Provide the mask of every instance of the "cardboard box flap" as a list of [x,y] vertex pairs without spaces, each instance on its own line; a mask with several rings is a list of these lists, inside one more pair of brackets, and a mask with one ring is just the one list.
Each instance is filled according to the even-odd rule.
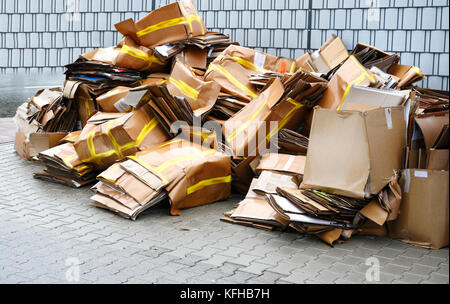
[[449,128],[449,124],[447,124],[443,126],[443,127],[433,146],[434,149],[449,149],[449,141],[450,135]]
[[336,67],[347,58],[349,54],[347,48],[343,42],[340,38],[333,34],[321,48],[320,50],[320,54],[324,61],[327,65],[330,70],[334,69]]
[[426,148],[429,149],[435,144],[440,135],[443,128],[448,125],[449,121],[448,111],[437,114],[427,115],[429,114],[422,115],[415,117],[415,121],[417,125],[420,129],[425,141]]
[[422,247],[439,249],[449,244],[449,175],[449,171],[423,170],[419,170],[407,169],[402,171],[402,176],[400,182],[403,191],[403,198],[400,210],[399,217],[394,221],[388,223],[389,235],[393,238],[399,239]]
[[304,168],[306,160],[306,156],[301,155],[277,154],[269,153],[262,156],[260,161],[256,169],[259,170],[267,170],[284,172],[296,174],[304,174]]
[[[350,111],[343,111],[337,112],[334,110],[315,108],[312,125],[303,180],[301,187],[305,189],[317,186],[331,193],[335,193],[339,189],[348,189],[340,194],[342,195],[351,194],[355,195],[359,198],[364,198],[365,187],[369,177],[370,163],[369,147],[365,127],[365,122],[363,113]],[[348,170],[348,166],[351,166],[352,170]]]
[[31,133],[29,137],[30,146],[29,147],[29,153],[30,157],[33,157],[37,155],[41,152],[50,148],[56,146],[59,141],[69,133],[65,132],[57,132],[55,133]]
[[404,118],[404,111],[402,107],[389,107],[371,110],[364,113],[370,153],[370,193],[375,194],[379,192],[386,186],[393,175],[393,170],[397,170],[401,168],[401,163],[406,145],[406,124]]
[[356,85],[352,85],[349,90],[347,94],[343,98],[343,103],[340,109],[345,110],[349,104],[354,104],[378,106],[383,107],[398,106],[402,104],[405,98],[405,94],[399,92],[395,90],[390,90],[384,89],[384,90],[372,88]]

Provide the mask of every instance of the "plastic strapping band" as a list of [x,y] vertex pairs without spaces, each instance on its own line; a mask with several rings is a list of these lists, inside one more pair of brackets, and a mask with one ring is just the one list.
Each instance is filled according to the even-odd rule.
[[231,182],[231,175],[227,175],[229,176],[219,177],[217,177],[203,180],[189,187],[188,186],[187,193],[189,195],[197,191],[202,189],[207,186],[223,183],[227,183]]

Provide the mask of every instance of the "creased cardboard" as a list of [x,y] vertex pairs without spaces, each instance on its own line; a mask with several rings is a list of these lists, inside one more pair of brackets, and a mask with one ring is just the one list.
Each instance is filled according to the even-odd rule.
[[394,238],[402,240],[421,247],[437,249],[447,246],[449,243],[449,194],[448,190],[449,175],[448,171],[408,169],[402,171],[402,176],[400,182],[403,192],[403,200],[401,205],[399,217],[394,221],[388,223],[389,235]]
[[260,171],[263,170],[274,171],[282,173],[286,173],[296,175],[303,175],[306,160],[306,156],[300,155],[292,155],[277,153],[270,153],[262,155],[259,163],[255,169]]
[[363,67],[359,61],[353,56],[349,56],[342,66],[338,69],[329,82],[328,87],[318,105],[323,108],[334,109],[339,109],[345,96],[346,91],[350,90],[351,86],[354,84],[367,87],[377,82],[375,78],[370,71]]
[[336,111],[327,109],[315,108],[303,180],[301,187],[305,189],[321,189],[327,192],[334,193],[356,198],[367,198],[376,194],[388,184],[394,170],[400,170],[402,162],[403,152],[406,145],[405,140],[405,123],[403,107],[376,108],[365,112],[353,111]]
[[136,152],[141,149],[146,149],[155,145],[163,142],[169,138],[166,135],[159,125],[147,104],[134,112],[122,114],[120,117],[103,123],[98,125],[88,124],[83,129],[74,146],[82,162],[95,164],[99,168],[105,168],[112,163]]
[[138,44],[148,47],[153,47],[170,43],[205,34],[207,30],[193,3],[189,0],[176,2],[159,8],[151,12],[143,18],[136,22],[131,18],[115,24],[116,29],[125,36],[131,36]]

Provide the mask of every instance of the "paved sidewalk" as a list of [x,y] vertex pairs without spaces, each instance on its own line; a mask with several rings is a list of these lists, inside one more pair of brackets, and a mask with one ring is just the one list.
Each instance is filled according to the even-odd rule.
[[182,215],[178,217],[169,216],[166,206],[146,211],[134,222],[92,206],[89,189],[74,189],[33,179],[32,174],[40,169],[40,165],[20,159],[14,152],[12,143],[2,143],[0,147],[0,186],[2,196],[0,200],[0,283],[65,283],[77,277],[77,263],[79,263],[79,283],[366,283],[367,258],[376,257],[380,262],[381,271],[380,283],[449,283],[449,249],[427,250],[384,237],[353,237],[350,242],[331,248],[314,237],[304,236],[291,232],[269,232],[219,221],[220,216],[239,200],[241,196],[234,196],[226,201],[182,211]]

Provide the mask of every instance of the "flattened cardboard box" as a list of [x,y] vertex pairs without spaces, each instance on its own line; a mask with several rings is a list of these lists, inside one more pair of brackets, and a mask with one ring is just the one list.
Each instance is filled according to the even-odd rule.
[[400,107],[389,107],[369,110],[364,112],[356,111],[338,111],[327,109],[315,108],[303,180],[301,187],[305,189],[315,189],[360,199],[367,198],[379,193],[388,183],[393,174],[393,170],[397,170],[401,168],[404,149],[406,145],[406,125],[404,115],[404,109]]
[[170,43],[205,34],[207,30],[203,21],[199,15],[192,1],[179,1],[159,8],[151,12],[139,21],[135,22],[131,18],[115,24],[116,29],[124,35],[128,35],[141,45],[148,47],[153,47]]
[[31,133],[27,139],[26,135],[19,130],[16,134],[15,139],[14,147],[19,156],[25,159],[30,160],[41,152],[56,146],[61,139],[65,137],[68,133],[64,132],[44,133]]
[[407,169],[402,172],[400,183],[403,190],[403,200],[400,209],[399,217],[395,221],[387,223],[390,237],[402,240],[421,247],[437,249],[447,246],[449,243],[449,172],[433,170]]

